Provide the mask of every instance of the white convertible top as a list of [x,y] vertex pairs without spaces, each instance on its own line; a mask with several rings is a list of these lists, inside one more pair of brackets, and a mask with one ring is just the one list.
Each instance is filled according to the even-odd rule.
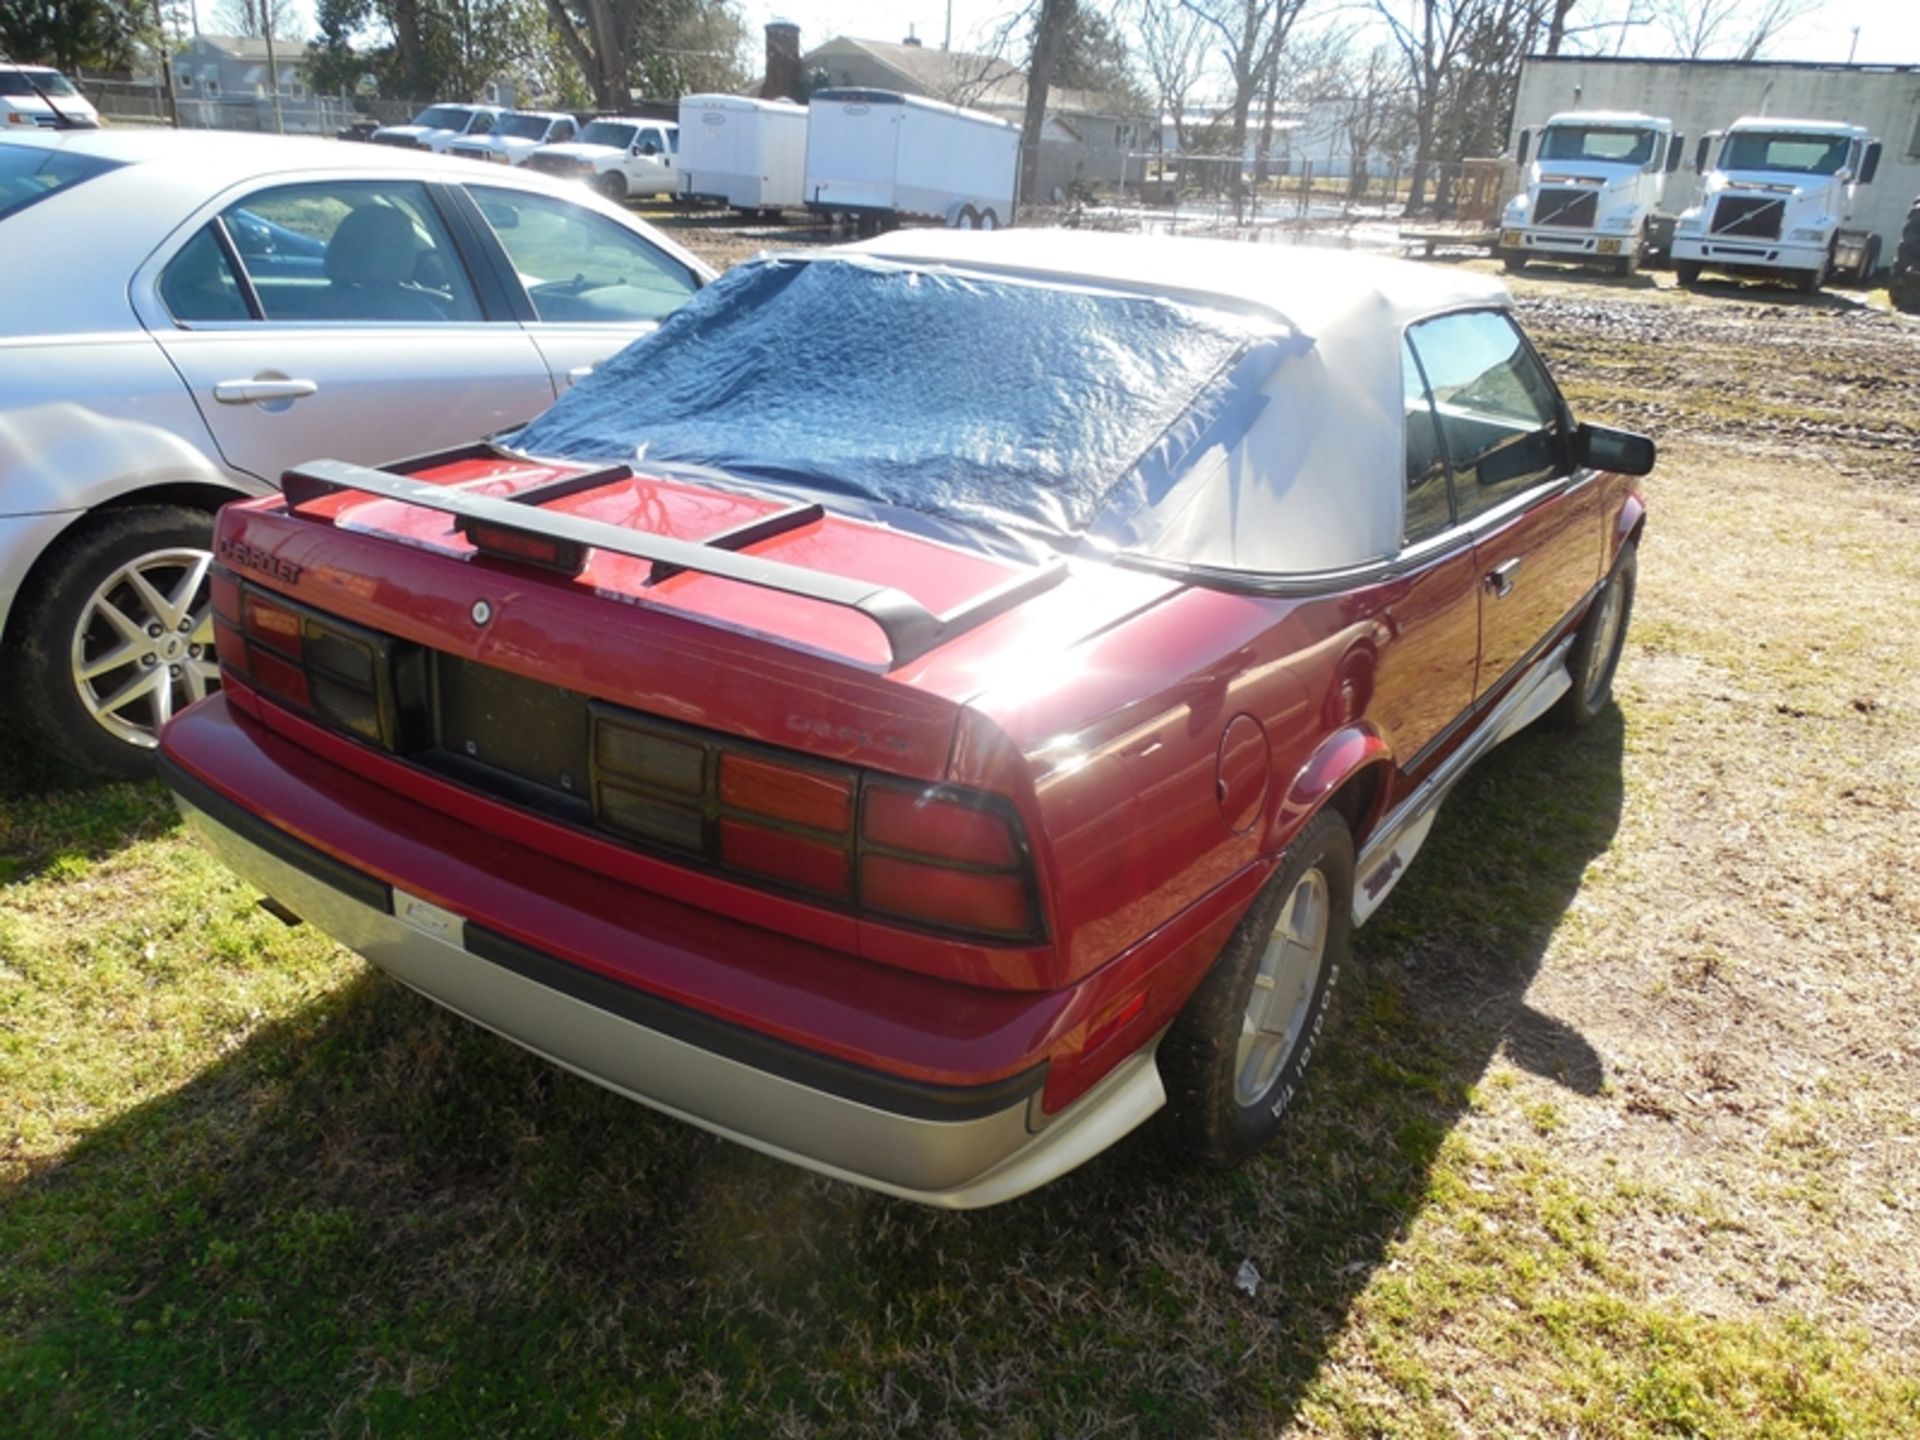
[[1016,229],[996,232],[902,231],[847,248],[892,260],[971,271],[1055,278],[1160,294],[1176,301],[1270,314],[1307,342],[1279,365],[1263,389],[1268,404],[1244,436],[1208,455],[1136,523],[1145,550],[1161,558],[1268,574],[1302,573],[1366,564],[1401,548],[1406,454],[1400,338],[1411,323],[1452,310],[1511,306],[1505,285],[1484,275],[1331,249],[1077,231]]

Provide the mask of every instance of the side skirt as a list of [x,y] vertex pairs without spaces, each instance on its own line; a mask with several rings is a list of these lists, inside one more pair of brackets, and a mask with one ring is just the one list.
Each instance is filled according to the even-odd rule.
[[1360,854],[1353,896],[1354,925],[1363,924],[1387,897],[1405,872],[1429,833],[1441,802],[1474,762],[1543,715],[1572,687],[1566,661],[1575,637],[1571,632],[1548,650],[1486,716],[1470,736],[1441,762],[1379,825]]

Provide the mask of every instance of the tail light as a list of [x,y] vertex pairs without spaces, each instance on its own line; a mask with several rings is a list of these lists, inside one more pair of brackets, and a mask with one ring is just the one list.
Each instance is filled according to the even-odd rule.
[[1016,814],[995,797],[953,787],[913,785],[726,739],[599,703],[593,704],[593,809],[597,823],[624,836],[878,918],[997,942],[1032,941],[1041,935],[1032,868]]
[[1017,816],[996,797],[952,787],[912,787],[870,779],[865,789],[861,832],[860,889],[863,909],[914,923],[1008,940],[1036,939],[1040,929],[1035,903],[1032,868],[1021,840]]
[[[425,723],[424,651],[330,617],[324,617],[215,572],[214,595],[216,650],[230,675],[290,707],[304,711],[383,748],[397,751],[407,747]],[[221,611],[238,609],[238,635]]]

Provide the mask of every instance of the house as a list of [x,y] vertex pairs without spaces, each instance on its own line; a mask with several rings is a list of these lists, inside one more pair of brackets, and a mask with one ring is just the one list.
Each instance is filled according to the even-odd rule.
[[[176,98],[184,106],[190,99],[213,104],[271,98],[268,83],[268,44],[264,38],[206,34],[197,34],[175,54],[173,64]],[[304,43],[297,38],[291,37],[274,42],[273,66],[282,100],[304,98],[307,93],[303,72]]]

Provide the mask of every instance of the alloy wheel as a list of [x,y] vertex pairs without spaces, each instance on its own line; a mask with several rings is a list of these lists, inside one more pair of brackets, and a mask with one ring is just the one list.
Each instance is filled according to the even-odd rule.
[[1325,959],[1330,917],[1329,887],[1320,869],[1307,870],[1291,891],[1262,953],[1243,1015],[1234,1064],[1235,1101],[1248,1108],[1260,1103],[1299,1044]]
[[151,748],[159,730],[175,711],[219,688],[207,579],[212,555],[203,549],[164,549],[142,555],[115,570],[94,590],[81,611],[72,637],[71,660],[73,682],[86,710],[100,726],[124,742]]

